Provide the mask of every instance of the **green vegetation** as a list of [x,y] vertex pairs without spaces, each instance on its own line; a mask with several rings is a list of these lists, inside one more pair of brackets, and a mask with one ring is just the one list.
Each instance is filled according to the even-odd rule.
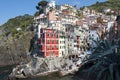
[[40,1],[36,7],[37,11],[38,10],[34,15],[34,16],[38,16],[39,14],[43,13],[44,10],[48,3],[46,0],[41,0],[43,1]]
[[3,37],[2,34],[1,36],[0,34],[0,41]]
[[[33,16],[26,14],[22,16],[18,16],[14,18],[8,20],[8,22],[7,22],[1,26],[0,25],[1,30],[3,28],[4,35],[7,36],[10,34],[12,34],[13,37],[17,37],[23,33],[25,33],[23,32],[29,29],[27,28],[30,28],[33,22]],[[17,31],[17,29],[18,29],[18,30]]]
[[115,42],[111,44],[109,41],[105,40],[105,41],[100,42],[98,46],[95,50],[94,52],[87,60],[83,61],[83,63],[81,67],[77,73],[75,73],[79,76],[78,79],[76,80],[82,80],[80,79],[79,78],[82,75],[80,74],[85,74],[81,77],[85,78],[85,80],[119,80],[120,78],[120,67],[119,69],[120,65],[120,50],[119,52],[120,48],[120,40],[116,41],[113,41]]
[[[88,7],[95,10],[96,10],[96,11],[104,13],[105,8],[106,9],[110,9],[114,11],[115,13],[113,14],[118,14],[118,12],[120,9],[120,0],[109,0],[105,2],[98,2],[97,0],[96,4],[94,4]],[[113,13],[108,13],[106,14],[111,15]]]

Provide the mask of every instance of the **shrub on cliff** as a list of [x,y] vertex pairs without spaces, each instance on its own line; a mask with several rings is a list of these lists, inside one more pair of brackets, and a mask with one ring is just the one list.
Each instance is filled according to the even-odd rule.
[[86,80],[119,80],[120,78],[120,54],[119,54],[120,52],[117,51],[120,51],[115,49],[119,49],[119,43],[118,46],[114,45],[115,46],[107,45],[111,43],[107,43],[103,42],[103,44],[98,46],[97,49],[99,51],[95,51],[95,53],[90,56],[89,59],[83,62],[82,66],[76,74],[78,79],[82,78],[81,77],[85,79]]

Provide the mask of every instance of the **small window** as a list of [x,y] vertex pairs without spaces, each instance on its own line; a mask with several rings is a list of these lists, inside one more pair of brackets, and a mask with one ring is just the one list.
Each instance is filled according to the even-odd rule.
[[58,46],[55,47],[58,49]]
[[54,49],[54,46],[52,46],[52,49]]
[[52,43],[54,43],[54,40],[52,40]]
[[47,33],[48,37],[50,36],[49,32],[48,35]]
[[77,42],[77,40],[74,40],[74,42]]
[[50,43],[50,40],[47,40],[48,43]]
[[65,45],[64,48],[66,48]]
[[58,40],[56,40],[56,43],[58,43]]
[[58,38],[58,34],[56,34],[57,39]]
[[61,44],[61,41],[60,42]]
[[77,47],[77,45],[74,45],[74,47]]
[[52,34],[52,37],[54,37],[54,34]]
[[48,49],[50,49],[50,46],[47,46]]

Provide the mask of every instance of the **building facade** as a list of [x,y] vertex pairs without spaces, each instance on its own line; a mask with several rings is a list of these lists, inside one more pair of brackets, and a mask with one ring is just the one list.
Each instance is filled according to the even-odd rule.
[[49,29],[41,29],[40,33],[41,37],[38,42],[39,46],[40,54],[42,54],[42,56],[47,57],[59,57],[59,37],[58,39],[59,35],[56,31],[57,30]]

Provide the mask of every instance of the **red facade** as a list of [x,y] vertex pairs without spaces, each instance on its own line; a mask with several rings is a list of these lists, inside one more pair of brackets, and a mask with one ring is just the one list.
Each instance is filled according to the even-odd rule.
[[50,57],[54,56],[58,57],[59,55],[59,49],[58,51],[59,47],[59,42],[58,44],[59,40],[58,36],[59,36],[56,30],[50,29],[41,29],[40,35],[41,35],[39,42],[40,46],[40,53],[45,57]]

